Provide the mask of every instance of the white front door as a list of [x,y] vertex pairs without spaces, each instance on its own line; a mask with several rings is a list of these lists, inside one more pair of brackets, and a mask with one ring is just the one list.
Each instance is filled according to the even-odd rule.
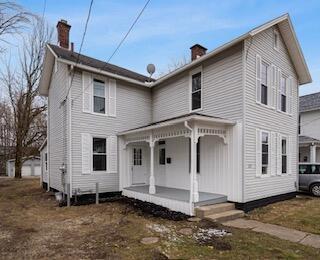
[[132,149],[132,184],[135,185],[139,185],[146,184],[147,182],[147,174],[146,155],[146,151],[145,147],[139,146],[134,146]]

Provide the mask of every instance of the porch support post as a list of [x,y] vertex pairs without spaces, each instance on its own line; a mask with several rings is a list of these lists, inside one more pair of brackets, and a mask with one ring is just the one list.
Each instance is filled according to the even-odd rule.
[[199,200],[198,180],[197,179],[197,146],[198,138],[196,134],[196,130],[194,127],[192,132],[191,139],[191,164],[190,183],[190,187],[193,187],[190,189],[190,193],[192,193],[192,201],[194,202],[198,202]]
[[311,163],[315,163],[316,161],[316,147],[318,147],[314,144],[313,143],[310,147],[310,161]]
[[152,141],[152,136],[150,136],[149,147],[150,145],[150,170],[149,187],[149,194],[155,194],[156,192],[155,182],[154,171],[154,147],[155,143],[153,139]]

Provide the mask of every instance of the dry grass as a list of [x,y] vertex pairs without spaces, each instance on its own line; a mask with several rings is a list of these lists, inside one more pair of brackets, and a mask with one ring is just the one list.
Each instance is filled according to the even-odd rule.
[[[119,202],[110,202],[97,205],[91,205],[66,208],[60,208],[54,200],[53,196],[41,190],[37,179],[14,180],[0,178],[0,259],[142,259],[237,259],[269,259],[274,258],[299,259],[315,259],[319,257],[320,251],[312,248],[285,241],[266,235],[243,230],[231,229],[232,235],[221,238],[217,238],[200,245],[193,237],[180,234],[178,230],[184,227],[190,227],[195,232],[200,228],[218,227],[217,225],[205,222],[195,223],[184,221],[173,221],[147,216],[125,203]],[[140,243],[141,238],[148,236],[155,236],[160,238],[158,243],[151,245],[144,245]],[[161,231],[151,228],[155,226],[160,227]]]
[[251,219],[258,220],[262,222],[276,224],[287,227],[299,230],[316,234],[320,234],[320,198],[313,197],[305,195],[299,195],[297,198],[285,201],[272,204],[262,208],[257,209],[251,212],[248,216]]

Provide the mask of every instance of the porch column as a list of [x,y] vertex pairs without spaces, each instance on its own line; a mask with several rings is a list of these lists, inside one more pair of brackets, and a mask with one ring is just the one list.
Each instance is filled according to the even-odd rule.
[[154,169],[154,148],[155,142],[152,140],[151,139],[149,143],[150,149],[150,170],[149,187],[149,194],[155,194],[156,192],[155,184]]
[[316,161],[316,147],[318,147],[314,144],[313,143],[310,147],[310,161],[311,163],[315,163]]
[[194,202],[198,202],[199,200],[198,180],[197,179],[197,146],[198,138],[195,137],[194,132],[191,137],[191,158],[191,162],[190,185],[190,193],[192,194],[190,199]]

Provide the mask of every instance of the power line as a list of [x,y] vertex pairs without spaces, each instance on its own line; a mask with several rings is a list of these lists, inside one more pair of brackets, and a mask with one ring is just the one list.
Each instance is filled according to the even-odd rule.
[[[119,43],[115,50],[114,51],[108,59],[106,63],[110,63],[109,62],[116,53],[127,37],[130,33],[137,22],[141,16],[144,11],[151,0],[147,0],[147,1],[134,21],[129,29],[125,35]],[[102,70],[105,66],[105,65],[100,69]]]
[[[87,28],[91,14],[92,7],[93,3],[93,0],[91,0],[87,17],[85,25],[84,31],[81,42],[79,50],[77,57],[76,64],[75,63],[74,68],[76,67],[79,62],[80,57],[83,45],[87,30]],[[74,79],[75,73],[75,69],[73,69],[72,74],[72,75],[69,88],[68,89],[66,96],[64,101],[67,101],[66,100],[68,96]]]
[[44,17],[46,9],[47,2],[48,1],[44,0],[44,2],[42,14],[42,20],[44,20]]

